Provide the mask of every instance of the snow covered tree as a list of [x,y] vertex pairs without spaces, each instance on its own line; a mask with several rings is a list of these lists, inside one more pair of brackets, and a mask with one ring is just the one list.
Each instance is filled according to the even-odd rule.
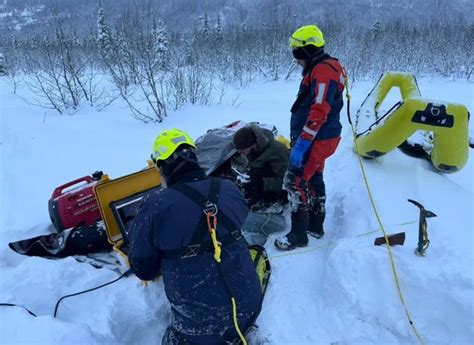
[[371,29],[371,31],[373,38],[377,38],[382,30],[382,25],[379,19],[378,19],[372,24]]
[[112,36],[111,31],[106,22],[105,13],[103,8],[99,6],[97,17],[97,42],[102,54],[108,54],[112,53]]
[[168,36],[163,22],[156,19],[156,15],[149,7],[140,12],[130,11],[123,15],[112,33],[113,58],[106,54],[104,60],[120,95],[127,104],[134,117],[145,122],[154,121],[161,122],[166,115],[166,108],[162,96],[162,87],[164,72],[169,64]]
[[220,15],[218,15],[217,18],[217,20],[214,32],[214,37],[216,41],[217,42],[221,43],[223,40],[223,35],[221,21]]
[[0,53],[0,76],[4,76],[7,75],[6,67],[5,63],[5,59],[2,53]]
[[105,12],[103,7],[99,6],[97,17],[97,38],[96,36],[99,54],[111,77],[118,89],[125,94],[126,94],[129,87],[132,82],[128,65],[129,60],[124,51],[124,41],[122,37],[121,32],[115,31],[107,24]]
[[203,23],[203,27],[202,31],[204,36],[207,38],[210,36],[211,32],[209,21],[207,13],[204,16]]
[[199,44],[195,41],[198,39],[198,35],[196,29],[192,29],[194,30],[187,35],[186,36],[191,37],[185,40],[180,40],[179,44],[184,47],[184,60],[186,65],[191,65],[195,64],[196,60],[196,52],[195,47]]
[[160,20],[153,22],[153,28],[151,34],[151,43],[153,46],[153,50],[154,54],[153,59],[154,60],[153,65],[159,70],[164,70],[167,66],[169,62],[169,51],[168,44],[169,46],[168,35],[164,23]]

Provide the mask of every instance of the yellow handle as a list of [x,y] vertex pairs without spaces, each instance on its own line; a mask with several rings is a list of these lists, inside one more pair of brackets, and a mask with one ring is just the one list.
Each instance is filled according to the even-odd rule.
[[216,231],[215,229],[211,229],[211,238],[213,243],[214,249],[214,258],[216,262],[220,263],[221,261],[221,249],[220,244],[217,240]]

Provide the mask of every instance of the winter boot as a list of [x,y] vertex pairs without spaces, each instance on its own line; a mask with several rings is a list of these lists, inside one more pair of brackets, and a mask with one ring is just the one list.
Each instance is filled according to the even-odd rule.
[[309,217],[307,209],[302,209],[291,213],[291,231],[286,235],[276,239],[274,244],[278,249],[287,251],[292,250],[298,247],[305,247],[308,243],[308,239],[306,231],[308,224]]
[[313,205],[313,208],[309,215],[308,230],[309,235],[318,239],[322,238],[324,235],[324,230],[323,225],[325,218],[326,214],[325,209],[325,197],[321,197],[316,199],[315,205]]
[[325,217],[325,212],[319,212],[317,213],[311,213],[309,218],[308,235],[318,239],[322,238],[325,235],[323,225]]

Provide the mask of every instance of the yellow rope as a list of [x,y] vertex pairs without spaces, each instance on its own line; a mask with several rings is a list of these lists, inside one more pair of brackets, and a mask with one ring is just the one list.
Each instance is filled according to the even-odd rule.
[[[214,248],[214,257],[215,261],[219,264],[221,263],[221,248],[220,244],[217,240],[217,238],[216,229],[210,227],[210,234]],[[239,327],[237,317],[237,305],[234,297],[232,295],[231,297],[232,308],[233,314],[233,320],[234,326],[241,340],[243,345],[247,345],[247,342]]]
[[[386,242],[385,244],[388,250],[393,275],[398,292],[399,298],[404,308],[405,313],[408,320],[416,336],[422,345],[424,342],[417,330],[412,320],[403,296],[395,263],[392,252],[386,232],[376,207],[372,192],[368,182],[368,180],[365,169],[363,164],[361,155],[359,153],[355,130],[353,125],[350,120],[350,124],[352,132],[355,149],[364,179],[369,198],[375,215],[378,222],[383,233]],[[348,84],[348,78],[346,74],[344,76],[345,80],[346,96],[349,103],[350,99],[349,89]]]
[[233,310],[233,318],[234,326],[241,340],[243,345],[247,345],[247,342],[239,327],[237,319],[237,306],[234,297],[231,297],[232,306]]
[[[319,250],[320,249],[332,246],[337,244],[339,242],[337,241],[333,241],[324,245],[317,247],[292,252],[273,256],[266,259],[267,261],[272,260],[276,258],[291,256]],[[356,235],[353,237],[363,237],[380,231],[381,229],[382,228],[377,228],[377,229]],[[395,225],[397,226],[402,226],[417,223],[417,221],[409,221],[411,222],[406,222]]]

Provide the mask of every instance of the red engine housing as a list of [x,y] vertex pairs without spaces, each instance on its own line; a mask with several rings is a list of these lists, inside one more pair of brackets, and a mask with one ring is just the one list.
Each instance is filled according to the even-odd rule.
[[56,188],[51,197],[48,204],[50,218],[55,228],[60,232],[64,230],[81,224],[90,225],[94,225],[101,217],[96,198],[93,192],[93,188],[103,174],[99,172],[92,175],[94,176],[85,176],[69,182]]

